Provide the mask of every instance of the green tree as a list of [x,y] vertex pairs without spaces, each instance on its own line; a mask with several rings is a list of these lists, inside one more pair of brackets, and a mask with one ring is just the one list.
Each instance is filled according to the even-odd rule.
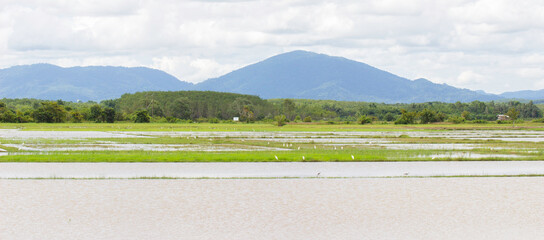
[[70,114],[71,122],[76,123],[81,123],[84,117],[83,116],[79,111],[71,111]]
[[240,116],[241,119],[239,120],[244,121],[248,123],[253,122],[254,122],[254,114],[249,105],[245,105],[247,106],[244,106],[242,112]]
[[372,123],[372,118],[369,117],[365,115],[363,115],[358,118],[358,122],[359,124],[363,124]]
[[188,98],[184,97],[183,98],[179,98],[172,102],[168,104],[166,108],[167,110],[167,114],[170,116],[181,119],[190,119],[191,115],[191,109],[190,107]]
[[92,106],[91,107],[90,109],[89,120],[97,122],[97,123],[102,122],[104,121],[103,116],[103,110],[101,106],[97,104],[96,104]]
[[283,108],[283,113],[285,114],[287,119],[292,120],[295,113],[295,103],[290,99],[285,99],[282,106]]
[[286,120],[287,120],[285,115],[278,115],[274,117],[275,121],[276,121],[276,125],[280,127],[285,125],[286,124]]
[[150,116],[148,114],[147,110],[142,110],[140,111],[136,111],[135,113],[134,122],[137,123],[149,123],[150,121]]
[[395,124],[414,124],[417,114],[417,112],[409,112],[403,109],[401,109],[401,115],[395,122]]
[[385,120],[389,122],[395,120],[395,116],[390,112],[389,112],[385,114],[384,119]]
[[423,124],[431,123],[433,122],[437,122],[437,113],[434,111],[430,110],[426,108],[419,113],[421,122]]
[[66,111],[63,106],[60,105],[59,106],[57,102],[52,102],[49,101],[45,102],[40,102],[41,106],[34,110],[33,114],[32,112],[32,116],[37,122],[56,123],[60,123],[65,121],[66,119]]
[[2,111],[0,111],[0,122],[13,123],[17,122],[17,117],[15,113],[11,110],[10,109],[6,109]]
[[306,116],[303,120],[303,122],[312,122],[312,120],[311,116]]
[[114,109],[110,107],[105,107],[102,112],[102,116],[105,122],[109,123],[113,123],[115,121],[116,113]]
[[508,115],[512,121],[513,125],[514,128],[515,126],[515,121],[516,121],[518,117],[520,112],[514,107],[513,107],[509,109],[506,115]]
[[461,114],[461,118],[462,117],[466,120],[470,120],[471,116],[471,113],[465,110],[465,112],[464,110]]

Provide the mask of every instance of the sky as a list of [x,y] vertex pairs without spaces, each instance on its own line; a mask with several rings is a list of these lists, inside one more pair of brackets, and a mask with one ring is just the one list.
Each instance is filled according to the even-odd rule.
[[219,76],[275,55],[295,50],[304,50],[357,60],[408,79],[425,78],[436,83],[444,83],[457,87],[496,93],[511,91],[544,89],[544,2],[537,0],[482,0],[478,1],[458,0],[439,1],[431,0],[353,0],[331,1],[309,0],[66,0],[0,0],[0,68],[37,63],[50,63],[65,67],[104,65],[133,67],[144,66],[163,70],[182,80],[195,83]]

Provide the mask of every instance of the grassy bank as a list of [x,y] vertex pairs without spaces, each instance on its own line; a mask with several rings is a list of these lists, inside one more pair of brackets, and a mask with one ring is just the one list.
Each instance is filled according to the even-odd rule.
[[465,123],[459,124],[445,123],[398,125],[388,122],[368,124],[363,125],[352,123],[348,124],[344,123],[334,123],[332,124],[324,122],[312,123],[290,123],[281,127],[276,126],[271,123],[169,123],[143,123],[120,122],[116,123],[12,123],[0,123],[0,129],[19,129],[27,131],[130,131],[287,131],[285,132],[294,131],[298,132],[305,131],[314,132],[329,131],[397,131],[420,130],[510,130],[514,129],[521,130],[535,130],[544,131],[544,123],[536,123],[532,122],[516,123],[515,128],[510,124],[498,124],[493,122],[485,124]]

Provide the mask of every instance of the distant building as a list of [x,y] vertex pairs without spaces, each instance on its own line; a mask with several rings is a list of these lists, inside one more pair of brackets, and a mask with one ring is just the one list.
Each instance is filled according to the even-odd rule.
[[240,121],[239,120],[239,117],[233,117],[233,121],[236,122]]
[[507,115],[497,115],[497,120],[502,120],[500,121],[508,120],[511,118]]

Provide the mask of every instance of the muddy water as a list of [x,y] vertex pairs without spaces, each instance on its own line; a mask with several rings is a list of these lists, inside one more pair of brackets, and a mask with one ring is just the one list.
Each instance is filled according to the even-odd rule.
[[515,175],[544,174],[544,161],[448,161],[444,162],[242,162],[220,163],[0,163],[0,178],[132,178],[155,177],[194,178],[271,178],[294,177],[306,178],[311,177],[325,177],[378,177],[401,176],[445,176],[468,175]]
[[544,187],[544,178],[534,177],[530,178],[501,178],[349,179],[241,179],[219,180],[204,179],[198,180],[0,180],[0,239],[217,239],[544,239]]

